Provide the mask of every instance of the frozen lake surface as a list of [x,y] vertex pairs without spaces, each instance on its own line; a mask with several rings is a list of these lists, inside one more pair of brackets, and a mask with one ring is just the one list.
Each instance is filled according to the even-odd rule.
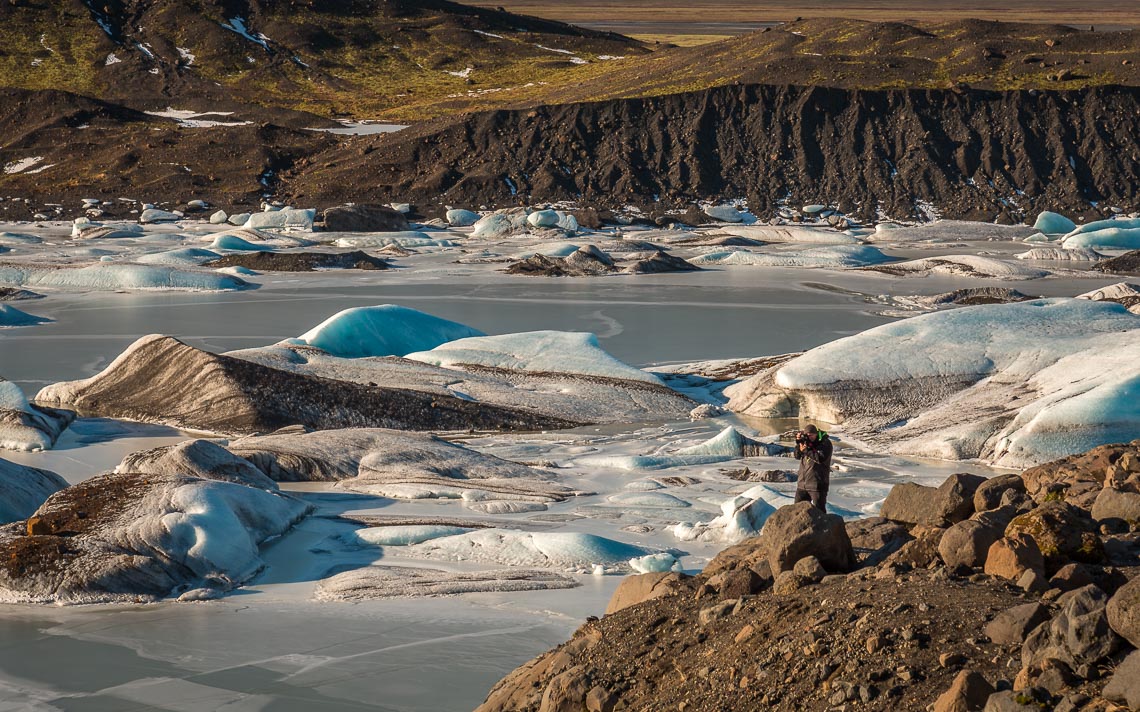
[[[218,601],[127,606],[49,607],[0,605],[0,709],[111,710],[471,710],[504,673],[565,639],[587,615],[600,615],[621,576],[570,572],[577,589],[343,602],[315,600],[317,582],[335,572],[372,565],[427,566],[395,549],[345,547],[343,537],[357,528],[339,516],[480,518],[453,499],[400,501],[345,492],[321,483],[285,486],[317,507],[316,513],[262,551],[269,568],[249,585]],[[918,278],[864,271],[728,265],[691,273],[554,279],[503,275],[506,258],[548,248],[537,238],[474,243],[467,230],[430,233],[455,240],[456,247],[426,247],[393,259],[396,270],[269,273],[246,277],[257,289],[221,292],[38,289],[46,298],[16,304],[52,323],[0,330],[0,374],[32,395],[45,385],[95,375],[140,336],[160,332],[214,352],[265,346],[300,334],[345,308],[397,303],[494,334],[540,330],[593,331],[607,352],[637,367],[799,352],[898,319],[894,297],[938,294],[967,286],[1006,286],[1034,296],[1073,296],[1121,280],[1052,263],[1049,278],[1014,280],[936,273]],[[729,416],[714,421],[621,423],[560,432],[481,436],[464,442],[473,449],[510,460],[554,462],[559,479],[585,494],[507,519],[520,530],[582,533],[676,553],[684,570],[699,571],[724,543],[680,540],[669,531],[677,522],[704,523],[719,514],[721,503],[750,486],[725,476],[741,459],[677,466],[658,472],[623,469],[623,461],[704,444],[728,425],[767,436],[791,424]],[[2,453],[6,459],[54,470],[73,484],[112,468],[132,452],[193,437],[172,428],[93,418],[78,420],[48,453]],[[936,483],[955,471],[995,472],[977,463],[924,461],[860,451],[839,433],[831,500],[851,516],[874,512],[892,484],[904,481]],[[217,228],[188,222],[186,229],[154,228],[151,236],[71,242],[63,227],[2,226],[0,230],[41,233],[45,245],[19,245],[0,259],[16,263],[87,264],[95,260],[127,263],[156,251],[193,246]],[[984,237],[992,228],[956,228],[978,239],[877,245],[893,258],[912,259],[943,254],[983,254],[1012,264],[1023,243]],[[793,470],[787,457],[758,457],[746,463],[754,470]],[[478,562],[433,560],[429,565],[456,573],[482,569]],[[669,475],[668,497],[651,498],[657,475]],[[649,230],[644,239],[669,241],[685,235]],[[711,251],[671,249],[692,259]],[[481,516],[489,526],[500,526],[505,517]],[[772,488],[789,495],[795,484],[783,483]],[[604,238],[578,235],[576,245]]]

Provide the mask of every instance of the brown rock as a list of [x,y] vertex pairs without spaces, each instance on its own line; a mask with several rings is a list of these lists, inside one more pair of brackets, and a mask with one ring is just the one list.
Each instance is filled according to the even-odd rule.
[[1110,520],[1119,520],[1131,526],[1140,524],[1140,494],[1134,492],[1122,491],[1108,487],[1101,489],[1094,502],[1091,509],[1092,518],[1100,523]]
[[855,565],[855,555],[841,518],[835,515],[825,514],[808,502],[801,502],[780,508],[766,521],[762,536],[768,562],[774,574],[790,570],[796,562],[807,556],[815,556],[828,572],[849,572]]
[[1030,570],[1044,574],[1044,560],[1036,541],[1028,535],[1019,534],[1013,537],[1007,536],[995,542],[988,551],[984,570],[986,574],[1017,581],[1025,571]]
[[994,688],[981,674],[968,670],[962,670],[955,678],[950,688],[937,699],[934,704],[934,712],[968,712],[981,710],[985,707],[987,699],[994,693]]
[[968,518],[974,511],[973,499],[977,489],[986,479],[976,475],[961,473],[952,475],[937,488],[928,487],[912,483],[903,483],[892,488],[881,508],[880,515],[889,520],[912,524],[924,524],[934,526],[947,526]]
[[1031,631],[1050,617],[1048,609],[1039,603],[1034,602],[1014,607],[1001,612],[985,627],[985,634],[995,643],[1002,645],[1021,645]]
[[587,694],[586,699],[586,709],[590,712],[612,712],[616,709],[619,698],[614,694],[599,685],[595,685]]
[[607,615],[642,602],[674,594],[682,581],[689,577],[676,572],[653,572],[644,574],[626,576],[616,589],[609,602],[605,611]]
[[813,556],[809,556],[803,558],[796,562],[793,568],[794,573],[812,583],[817,583],[822,580],[827,573],[817,557]]
[[860,564],[864,566],[876,566],[913,538],[909,533],[905,525],[879,517],[871,517],[846,522],[845,527]]
[[997,508],[1001,503],[1002,498],[1005,492],[1011,490],[1024,493],[1026,489],[1025,484],[1020,475],[1014,474],[1007,474],[991,478],[980,484],[974,494],[973,502],[975,511],[982,512]]
[[939,543],[939,553],[944,563],[951,568],[964,567],[973,568],[983,566],[990,548],[1002,535],[1002,530],[974,520],[966,520],[955,524],[945,531]]
[[1107,607],[1108,621],[1112,629],[1135,647],[1140,647],[1140,578],[1134,578],[1127,584],[1119,588],[1109,601]]
[[1020,533],[1033,537],[1045,559],[1047,572],[1055,572],[1070,560],[1097,563],[1104,560],[1103,544],[1097,535],[1094,523],[1083,511],[1065,502],[1051,501],[1013,519],[1005,532],[1007,538]]
[[587,687],[586,670],[585,666],[577,665],[561,673],[550,680],[543,694],[539,712],[581,712],[588,692]]
[[940,560],[938,548],[945,530],[938,527],[917,526],[912,529],[911,533],[915,538],[884,560],[884,565],[895,567],[901,567],[905,569],[928,568]]
[[1103,695],[1108,700],[1124,704],[1131,710],[1140,709],[1140,651],[1132,651],[1116,669],[1112,677],[1104,689]]
[[1065,663],[1071,669],[1097,663],[1115,652],[1121,642],[1110,627],[1106,611],[1108,596],[1095,586],[1091,585],[1065,594],[1057,600],[1061,610],[1047,623],[1041,624],[1030,633],[1022,647],[1022,663],[1024,667],[1042,666],[1043,661],[1051,659]]

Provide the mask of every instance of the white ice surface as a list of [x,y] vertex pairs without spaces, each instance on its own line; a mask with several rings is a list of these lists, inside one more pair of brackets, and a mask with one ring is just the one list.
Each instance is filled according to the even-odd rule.
[[238,278],[213,272],[185,270],[163,265],[151,265],[98,263],[86,267],[58,268],[43,266],[19,266],[12,264],[0,266],[0,285],[39,287],[53,287],[82,290],[102,291],[119,290],[158,290],[223,291],[244,289],[251,286]]
[[761,252],[757,251],[735,250],[717,251],[697,256],[688,260],[694,264],[703,266],[716,265],[746,265],[772,267],[794,267],[836,269],[854,268],[880,264],[891,260],[877,248],[863,245],[839,245],[798,250],[770,251]]
[[317,347],[332,355],[347,358],[390,356],[405,356],[413,352],[430,350],[446,343],[469,337],[483,337],[481,331],[416,310],[396,305],[378,305],[370,307],[358,307],[339,312],[298,337],[293,342]]

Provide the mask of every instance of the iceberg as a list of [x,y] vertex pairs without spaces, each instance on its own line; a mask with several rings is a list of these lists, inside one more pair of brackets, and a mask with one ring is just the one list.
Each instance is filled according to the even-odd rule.
[[359,546],[409,546],[441,537],[459,535],[473,530],[468,527],[441,525],[394,525],[386,526],[370,527],[356,530],[343,537],[347,544]]
[[936,257],[919,259],[871,267],[869,269],[899,276],[958,275],[982,278],[1021,280],[1039,279],[1050,276],[1052,272],[989,257],[973,255],[944,255]]
[[166,222],[172,222],[180,220],[184,217],[178,213],[152,208],[148,208],[143,211],[139,218],[139,222],[143,224],[148,224]]
[[1102,256],[1094,251],[1082,248],[1066,249],[1051,247],[1038,247],[1023,253],[1019,253],[1014,256],[1018,259],[1036,261],[1075,261],[1092,262],[1102,260]]
[[288,229],[308,231],[312,230],[316,214],[316,209],[284,209],[250,214],[243,227],[251,229]]
[[333,243],[336,247],[355,248],[374,248],[395,245],[402,247],[451,247],[456,245],[453,241],[445,239],[433,239],[424,231],[408,231],[373,233],[339,238]]
[[680,571],[680,566],[679,561],[672,553],[666,552],[654,553],[630,559],[628,563],[633,571],[638,574],[673,571]]
[[474,224],[472,237],[488,239],[498,239],[507,237],[520,233],[526,232],[528,223],[526,214],[518,211],[498,212],[482,217]]
[[245,251],[260,251],[270,249],[264,245],[255,245],[240,237],[230,234],[220,234],[211,243],[212,248],[220,250]]
[[246,289],[254,286],[238,278],[214,272],[182,270],[171,266],[107,263],[102,262],[81,268],[58,268],[50,266],[28,266],[9,264],[0,266],[0,284],[15,286],[57,287],[102,291],[131,290],[227,291]]
[[615,566],[628,571],[630,559],[658,552],[592,534],[577,532],[530,532],[500,529],[482,529],[458,535],[433,539],[401,550],[401,555],[417,558],[452,561],[466,561],[524,567],[588,570],[597,564]]
[[789,449],[777,444],[767,444],[748,438],[731,426],[726,428],[714,437],[702,443],[667,454],[636,456],[592,456],[580,459],[578,463],[593,466],[609,467],[625,470],[656,470],[677,467],[718,463],[750,456],[772,456],[784,453]]
[[557,212],[553,210],[538,210],[527,215],[527,223],[534,227],[540,228],[557,226],[559,222],[559,216]]
[[295,339],[288,342],[313,346],[335,356],[351,358],[386,356],[404,356],[413,352],[430,350],[448,342],[471,337],[482,337],[483,333],[473,328],[412,309],[395,305],[377,305],[379,306],[350,308],[337,313]]
[[[1140,226],[1134,227],[1126,227],[1112,226],[1097,230],[1083,232],[1079,229],[1065,238],[1061,244],[1067,249],[1076,249],[1083,248],[1101,251],[1108,250],[1135,250],[1140,249]],[[1126,223],[1133,222],[1126,220],[1105,222]]]
[[1109,219],[1091,222],[1080,226],[1076,226],[1073,230],[1066,234],[1066,238],[1081,234],[1101,231],[1107,229],[1135,229],[1140,228],[1140,218],[1118,219]]
[[842,425],[853,437],[895,453],[955,460],[979,458],[1001,466],[1023,467],[1069,455],[1105,443],[1133,439],[1140,428],[1135,398],[1140,374],[1140,319],[1118,303],[1073,299],[1045,299],[1006,304],[976,306],[929,314],[882,326],[822,346],[727,389],[731,409],[752,415],[805,417]]
[[67,486],[67,482],[61,476],[49,471],[17,464],[0,458],[0,525],[25,519],[38,509],[51,495]]
[[595,335],[587,333],[552,331],[538,331],[513,334],[464,338],[446,343],[431,350],[408,353],[405,358],[447,368],[461,368],[465,366],[547,373],[567,373],[588,376],[646,382],[661,386],[661,381],[656,376],[619,361],[601,348]]
[[689,259],[691,263],[699,265],[748,265],[774,267],[795,267],[835,269],[860,268],[893,260],[877,248],[864,245],[838,245],[828,247],[810,248],[798,251],[756,252],[739,250],[712,252]]
[[720,231],[727,234],[772,243],[799,243],[844,245],[861,244],[863,241],[851,235],[831,229],[791,226],[771,226],[761,225],[733,226],[721,226]]
[[720,222],[731,223],[740,223],[744,221],[745,214],[740,211],[733,206],[729,205],[717,205],[705,208],[703,212],[708,217]]
[[1112,285],[1087,292],[1077,296],[1077,298],[1098,301],[1115,300],[1127,297],[1140,296],[1140,285],[1133,284],[1125,282],[1121,282]]
[[445,218],[448,224],[453,227],[467,227],[475,224],[480,218],[479,214],[469,210],[461,209],[452,209],[447,211]]
[[63,431],[74,420],[74,412],[45,408],[29,403],[21,388],[15,384],[0,377],[0,448],[18,451],[40,451],[50,449]]
[[1033,227],[1041,232],[1049,235],[1062,234],[1067,234],[1077,229],[1076,224],[1070,219],[1060,214],[1048,211],[1043,211],[1038,216]]
[[50,319],[33,315],[6,304],[0,303],[0,328],[13,327],[32,326],[53,321]]
[[138,263],[143,264],[180,265],[189,265],[196,266],[209,261],[220,258],[220,254],[209,249],[197,248],[182,248],[173,250],[141,255],[134,260]]

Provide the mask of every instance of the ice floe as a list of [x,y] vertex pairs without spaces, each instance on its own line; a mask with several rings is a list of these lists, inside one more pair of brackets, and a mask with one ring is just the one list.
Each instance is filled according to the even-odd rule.
[[880,327],[812,349],[799,357],[727,389],[732,409],[754,415],[809,417],[838,424],[863,441],[891,452],[949,459],[980,458],[1003,466],[1018,467],[1046,461],[1106,443],[1132,439],[1140,426],[1140,337],[1140,319],[1118,304],[1075,299],[1056,299],[971,307],[925,315]]
[[835,269],[857,268],[888,262],[892,259],[877,248],[864,245],[839,245],[798,250],[757,252],[741,250],[717,251],[695,257],[690,260],[693,264],[705,266],[710,265],[746,265],[776,267],[797,267]]
[[207,271],[195,271],[162,265],[120,264],[102,262],[83,267],[58,267],[46,265],[24,265],[10,264],[0,265],[0,284],[15,286],[50,287],[98,291],[139,290],[224,291],[249,289],[252,285],[236,277]]

